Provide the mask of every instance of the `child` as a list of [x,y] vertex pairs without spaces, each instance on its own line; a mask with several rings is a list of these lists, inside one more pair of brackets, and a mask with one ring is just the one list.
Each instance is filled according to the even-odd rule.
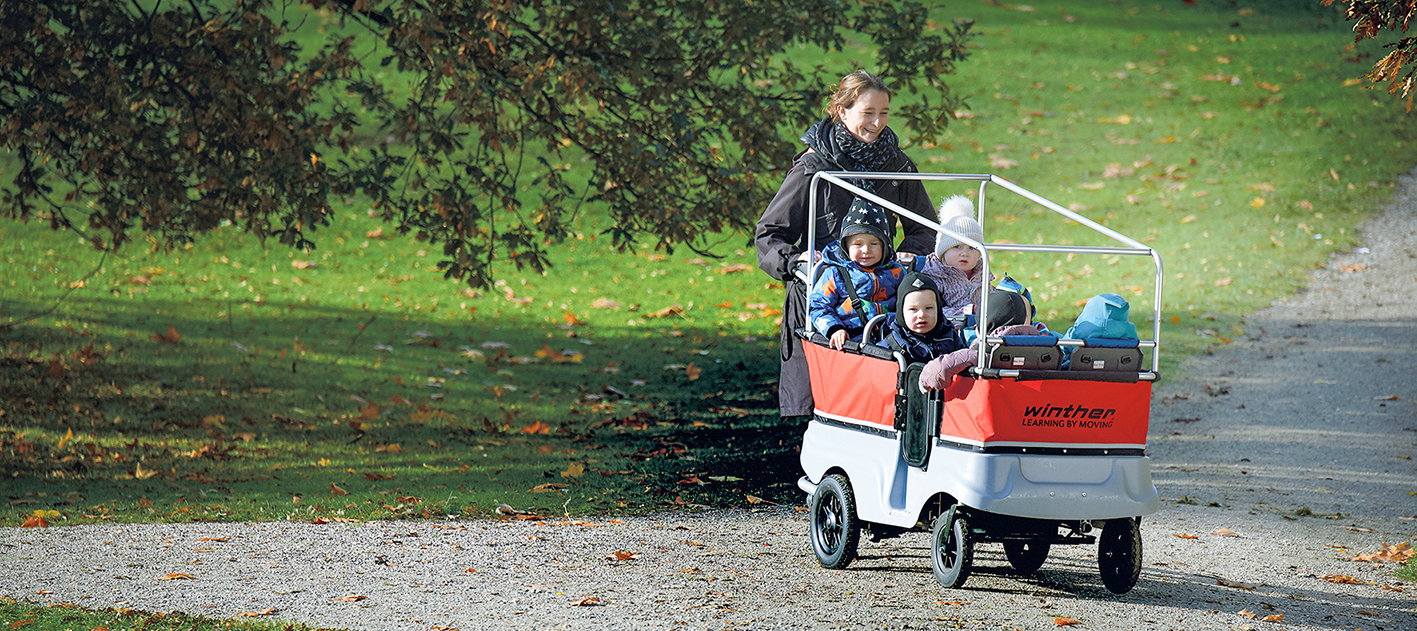
[[957,350],[963,345],[954,329],[940,313],[940,297],[935,283],[927,276],[911,272],[903,278],[898,289],[895,316],[888,320],[889,330],[878,345],[902,353],[908,363],[928,362],[937,356]]
[[866,323],[874,316],[888,312],[894,302],[896,289],[906,270],[895,259],[888,234],[889,224],[883,208],[872,202],[857,197],[842,222],[839,240],[823,250],[822,271],[814,284],[809,300],[809,313],[814,329],[830,339],[832,348],[841,349],[847,340],[859,338]]
[[[1052,335],[1042,323],[1031,323],[1032,307],[1021,293],[1007,290],[993,290],[988,296],[986,330],[988,336],[1023,335]],[[931,389],[945,389],[951,384],[955,375],[976,364],[981,340],[976,340],[972,345],[937,358],[927,363],[920,375],[920,390],[925,391]]]
[[[937,284],[942,298],[941,311],[944,316],[974,313],[979,303],[982,285],[977,275],[981,255],[978,250],[940,231],[937,235],[935,251],[918,264],[919,271],[931,277]],[[943,227],[982,243],[983,239],[982,228],[973,217],[974,213],[972,202],[966,197],[957,195],[944,200],[940,208],[940,222]]]

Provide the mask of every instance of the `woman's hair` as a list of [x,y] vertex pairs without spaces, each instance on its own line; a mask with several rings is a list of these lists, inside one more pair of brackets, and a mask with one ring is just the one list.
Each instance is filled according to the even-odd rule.
[[881,92],[890,97],[893,93],[880,78],[864,70],[859,70],[843,77],[835,91],[832,95],[826,108],[827,115],[834,121],[839,121],[838,108],[850,109],[864,92],[873,90]]

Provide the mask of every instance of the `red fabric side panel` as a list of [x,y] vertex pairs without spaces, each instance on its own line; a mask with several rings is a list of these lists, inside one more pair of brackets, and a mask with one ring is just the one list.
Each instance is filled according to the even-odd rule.
[[898,367],[895,362],[851,354],[805,343],[803,347],[808,364],[815,410],[835,418],[843,418],[890,428],[894,426],[894,404]]
[[977,443],[1010,442],[1068,444],[1121,444],[1144,445],[1148,428],[1151,386],[1149,382],[1121,383],[1074,381],[1015,381],[1011,379],[989,380],[957,378],[946,391],[941,436]]

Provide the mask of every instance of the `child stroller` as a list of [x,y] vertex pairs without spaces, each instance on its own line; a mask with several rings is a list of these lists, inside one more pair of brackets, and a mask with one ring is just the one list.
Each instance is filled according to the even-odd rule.
[[[931,531],[930,557],[936,579],[947,588],[963,587],[972,570],[975,545],[1000,542],[1009,563],[1019,572],[1030,575],[1043,565],[1053,545],[1096,545],[1102,581],[1111,592],[1124,594],[1136,585],[1142,564],[1141,517],[1159,509],[1146,451],[1151,385],[1158,377],[1162,263],[1155,250],[992,174],[816,173],[811,201],[819,184],[841,186],[896,213],[946,233],[981,251],[979,282],[987,284],[991,252],[1019,252],[1151,257],[1156,271],[1151,340],[1061,339],[1048,336],[986,337],[987,312],[978,314],[979,360],[945,390],[922,393],[918,387],[921,365],[870,343],[881,327],[881,317],[867,325],[863,340],[834,351],[823,336],[808,329],[797,330],[808,362],[815,410],[804,434],[800,458],[805,474],[797,485],[808,494],[811,546],[822,567],[841,569],[854,559],[863,528],[880,538],[916,528]],[[1114,247],[978,243],[848,183],[848,178],[979,182],[978,221],[984,225],[986,193],[995,185],[1122,244]],[[816,220],[812,220],[807,243],[815,243]],[[1065,350],[1071,351],[1071,361],[1064,367]]]

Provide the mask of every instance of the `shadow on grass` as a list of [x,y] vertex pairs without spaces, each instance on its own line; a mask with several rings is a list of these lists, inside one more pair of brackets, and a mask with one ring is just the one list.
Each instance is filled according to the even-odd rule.
[[[62,315],[0,331],[0,468],[10,506],[0,525],[14,525],[42,510],[50,523],[192,520],[357,519],[459,515],[511,517],[634,512],[680,505],[734,506],[756,501],[794,502],[801,428],[781,426],[776,412],[774,340],[735,337],[727,331],[660,319],[618,328],[484,320],[412,322],[405,315],[289,304],[211,303],[211,318],[194,318],[189,304],[146,300],[135,311],[114,310],[111,302],[73,300]],[[4,305],[11,314],[32,312],[40,306],[21,300]]]

